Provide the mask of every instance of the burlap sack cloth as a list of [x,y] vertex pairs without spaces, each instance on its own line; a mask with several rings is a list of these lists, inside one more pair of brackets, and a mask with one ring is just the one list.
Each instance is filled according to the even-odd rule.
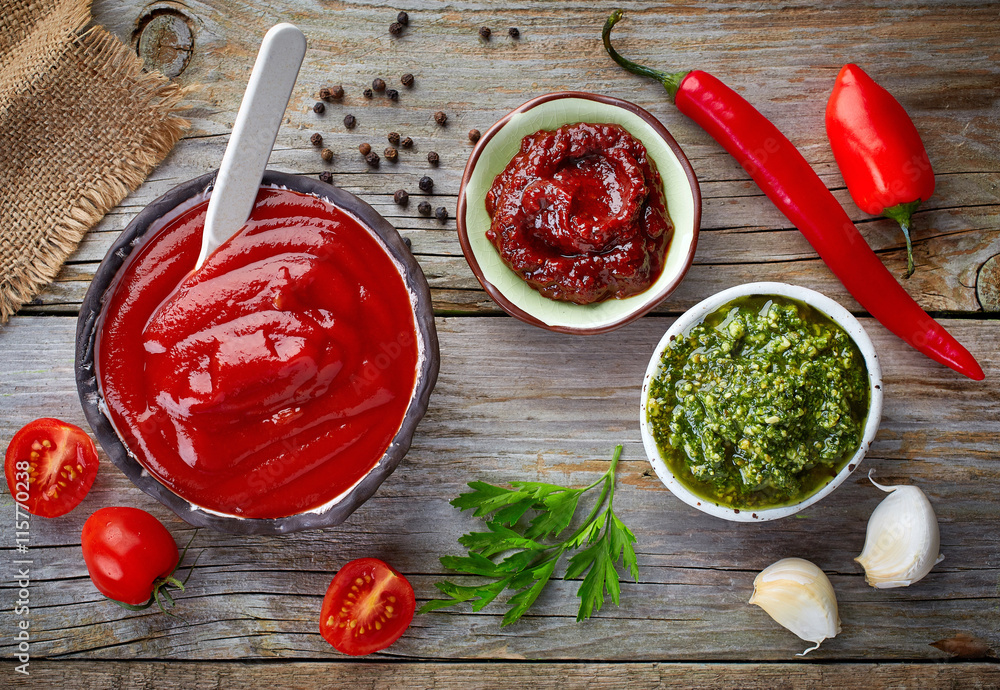
[[101,26],[81,32],[90,20],[90,0],[0,0],[0,325],[56,276],[63,261],[75,248],[87,230],[141,183],[177,142],[188,122],[171,114],[177,107],[183,91],[158,73],[143,73],[140,58]]

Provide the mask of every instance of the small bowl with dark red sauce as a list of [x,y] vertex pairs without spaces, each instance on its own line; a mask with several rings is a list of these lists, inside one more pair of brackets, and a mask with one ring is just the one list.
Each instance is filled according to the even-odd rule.
[[267,171],[247,225],[194,271],[215,172],[184,183],[149,205],[129,224],[101,264],[83,304],[78,324],[76,377],[87,420],[110,458],[135,484],[190,523],[230,533],[276,534],[339,524],[372,495],[400,462],[426,409],[437,376],[439,355],[429,290],[422,271],[395,229],[366,203],[339,188],[307,178]]
[[539,327],[565,333],[594,334],[615,329],[650,311],[676,288],[693,261],[700,223],[701,201],[697,179],[681,148],[659,121],[644,109],[621,99],[581,92],[559,92],[532,99],[500,120],[480,138],[466,166],[459,194],[457,218],[460,243],[471,269],[490,297],[509,314]]

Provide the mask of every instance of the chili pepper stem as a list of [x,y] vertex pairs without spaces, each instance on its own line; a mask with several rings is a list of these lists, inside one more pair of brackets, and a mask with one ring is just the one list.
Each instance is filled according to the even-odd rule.
[[883,210],[884,216],[896,221],[899,225],[904,235],[907,253],[907,270],[903,277],[909,278],[914,271],[914,264],[912,252],[912,246],[910,234],[910,228],[912,215],[922,201],[919,199],[916,201],[897,205]]
[[[610,46],[610,30],[622,17],[622,10],[615,10],[605,24],[603,34],[604,44],[610,56],[621,66],[631,72],[659,80],[671,94],[678,109],[701,127],[741,164],[756,184],[776,206],[802,233],[848,290],[871,315],[906,342],[927,356],[977,381],[984,378],[983,370],[972,355],[912,298],[869,247],[841,205],[802,155],[780,130],[747,101],[717,78],[702,70],[671,74],[648,69],[624,59]],[[928,198],[932,190],[904,197]],[[898,126],[898,117],[891,125]]]
[[673,99],[676,95],[682,81],[690,71],[668,72],[656,70],[640,65],[625,58],[614,49],[610,41],[610,34],[613,27],[623,16],[625,10],[615,9],[607,19],[602,32],[602,37],[605,48],[612,59],[619,65],[631,73],[655,79],[663,85]]

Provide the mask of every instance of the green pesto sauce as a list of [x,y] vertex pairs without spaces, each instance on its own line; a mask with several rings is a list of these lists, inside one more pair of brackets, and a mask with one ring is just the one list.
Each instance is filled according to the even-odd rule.
[[762,509],[795,503],[816,492],[837,474],[859,447],[869,406],[869,381],[864,359],[850,336],[825,315],[803,303],[783,297],[758,295],[738,298],[707,316],[704,321],[672,340],[661,357],[660,372],[650,384],[647,406],[648,420],[663,458],[675,477],[696,494],[717,504],[742,509]]

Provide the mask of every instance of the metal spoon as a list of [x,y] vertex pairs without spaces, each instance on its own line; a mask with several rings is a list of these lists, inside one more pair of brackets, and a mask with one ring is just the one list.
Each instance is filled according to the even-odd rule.
[[195,269],[199,269],[210,255],[242,227],[251,213],[263,173],[271,152],[306,50],[305,35],[291,23],[281,23],[271,28],[264,37],[244,94],[208,205],[201,250]]

